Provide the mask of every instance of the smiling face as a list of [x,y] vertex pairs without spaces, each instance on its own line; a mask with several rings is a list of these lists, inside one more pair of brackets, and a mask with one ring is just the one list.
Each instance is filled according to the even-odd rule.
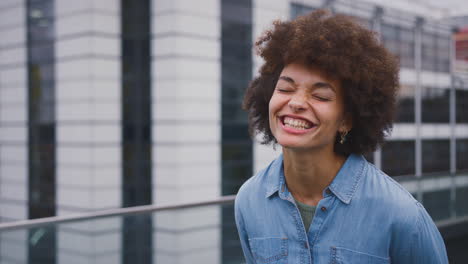
[[285,66],[281,73],[273,94],[269,103],[269,122],[272,133],[279,144],[285,148],[297,149],[316,150],[325,148],[329,148],[333,151],[336,133],[350,130],[351,126],[349,118],[345,118],[343,98],[343,92],[339,81],[327,78],[323,72],[316,68],[308,67],[304,65],[295,63]]

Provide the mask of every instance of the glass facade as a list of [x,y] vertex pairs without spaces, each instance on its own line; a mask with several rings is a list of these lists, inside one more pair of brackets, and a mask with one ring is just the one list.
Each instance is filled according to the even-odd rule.
[[396,122],[401,123],[415,123],[415,100],[414,95],[415,89],[415,85],[411,85],[401,84],[400,89],[398,96],[398,106],[397,111]]
[[[450,72],[450,47],[451,39],[450,35],[443,35],[439,33],[435,32],[431,30],[423,30],[422,35],[422,65],[421,63],[422,70],[436,72]],[[426,28],[431,29],[430,25]]]
[[460,187],[456,189],[456,196],[455,205],[455,209],[457,213],[457,216],[467,216],[468,214],[468,206],[466,206],[466,202],[468,201],[468,187]]
[[450,120],[450,87],[444,88],[422,87],[422,122],[427,123],[444,123],[448,124]]
[[455,93],[456,101],[456,122],[459,123],[468,123],[468,90],[462,89],[456,89]]
[[468,171],[468,139],[457,139],[456,142],[456,169],[460,171]]
[[[28,103],[29,107],[28,116],[29,172],[28,219],[54,216],[56,212],[56,155],[55,100],[55,63],[54,58],[55,24],[54,14],[55,6],[55,0],[27,0],[27,52],[28,74]],[[56,244],[56,233],[52,227],[48,232],[44,232],[39,229],[30,229],[28,233],[31,242],[28,247],[28,263],[32,263],[36,260],[41,263],[56,263],[56,256],[45,252],[50,251],[55,252]]]
[[423,204],[427,211],[431,216],[434,221],[450,218],[450,206],[446,206],[450,203],[450,190],[438,190],[436,191],[423,192]]
[[[121,16],[122,88],[121,96],[122,100],[122,207],[145,205],[152,203],[152,136],[151,129],[152,125],[151,110],[151,11],[150,0],[135,1],[129,0],[121,0]],[[141,263],[152,263],[152,221],[151,216],[132,218],[123,217],[122,247],[128,249],[122,253],[122,263],[133,263],[137,260]]]
[[386,172],[390,176],[414,175],[415,171],[415,140],[395,140],[393,141],[389,141],[384,144],[381,150],[383,163],[382,164],[382,170]]
[[316,9],[317,8],[315,8],[311,6],[295,3],[292,3],[290,7],[290,16],[291,18],[295,18],[298,16],[306,14]]
[[29,109],[29,186],[29,218],[37,218],[51,216],[55,215],[55,138],[55,84],[54,75],[55,71],[54,62],[54,53],[55,27],[53,15],[54,11],[54,0],[42,1],[28,0],[27,5],[28,68],[29,98],[28,96]]
[[[222,165],[222,195],[236,194],[241,185],[253,175],[253,144],[248,132],[248,124],[247,113],[241,107],[244,94],[252,77],[252,0],[221,0],[221,59],[222,105],[221,110],[222,126],[221,130],[222,140]],[[231,243],[239,237],[234,223],[228,220],[234,218],[234,212],[227,208],[222,208],[222,248],[223,254],[221,263],[235,263],[235,256],[243,254],[239,245]]]
[[437,139],[432,140],[422,140],[422,154],[423,152],[422,161],[422,169],[423,173],[444,172],[449,173],[450,169],[450,141],[447,139]]
[[222,194],[225,195],[235,194],[245,180],[252,176],[253,170],[253,164],[252,141],[248,133],[248,126],[247,113],[241,109],[242,102],[245,90],[252,78],[252,5],[251,0],[245,0],[241,1],[233,0],[221,0],[221,49],[222,55],[221,59],[222,105],[222,126],[221,130],[222,138]]

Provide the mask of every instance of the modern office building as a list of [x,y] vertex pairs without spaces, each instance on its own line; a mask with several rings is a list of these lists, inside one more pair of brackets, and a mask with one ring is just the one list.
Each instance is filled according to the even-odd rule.
[[[454,214],[454,208],[443,208],[441,201],[454,199],[461,208],[468,193],[468,85],[453,78],[451,60],[453,56],[452,25],[439,21],[447,12],[424,4],[399,1],[309,0],[144,0],[140,1],[124,0],[75,1],[61,0],[3,0],[0,4],[0,177],[0,222],[74,214],[106,209],[150,204],[163,205],[214,199],[220,196],[235,194],[243,182],[277,156],[280,150],[251,141],[247,132],[247,114],[240,108],[244,91],[262,63],[252,50],[252,42],[276,19],[289,19],[318,8],[326,8],[355,17],[364,25],[379,33],[380,39],[401,61],[398,120],[387,142],[380,150],[365,157],[390,175],[407,182],[405,186],[424,204],[435,219]],[[209,249],[214,245],[229,248],[222,237],[238,235],[221,225],[223,217],[233,217],[232,212],[213,210],[201,212],[211,219],[208,223],[189,223],[190,214],[168,219],[143,219],[139,222],[106,222],[92,228],[76,226],[53,232],[41,242],[49,246],[70,248],[68,255],[58,255],[52,262],[63,263],[86,258],[94,243],[108,243],[108,250],[99,254],[103,261],[114,263],[119,258],[128,264],[142,246],[168,251],[161,263],[182,263],[194,254],[206,263],[221,256]],[[164,223],[178,222],[180,230],[199,226],[212,228],[211,237],[203,244],[175,248],[166,242],[178,243],[177,230],[164,231]],[[8,259],[9,252],[24,250],[25,261],[32,254],[40,255],[41,251],[15,244],[12,238],[0,237],[0,248],[12,247],[12,250],[0,250],[0,258]],[[73,252],[73,245],[60,243],[71,236],[90,245],[88,252]],[[133,246],[136,251],[125,256],[113,254],[116,248]],[[157,231],[132,234],[131,228],[135,223]],[[123,236],[108,235],[105,231],[119,228],[129,229]],[[34,237],[38,233],[24,233],[25,237]],[[425,183],[411,179],[428,179]]]

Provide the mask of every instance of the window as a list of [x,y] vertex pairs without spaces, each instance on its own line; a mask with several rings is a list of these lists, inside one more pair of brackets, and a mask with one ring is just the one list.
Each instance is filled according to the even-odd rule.
[[381,35],[382,41],[387,49],[393,54],[399,58],[401,67],[414,68],[415,55],[414,46],[415,48],[414,28],[406,28],[402,26],[389,24],[383,22],[381,25]]
[[222,137],[222,194],[225,195],[235,194],[244,181],[252,176],[253,164],[252,142],[248,133],[248,123],[247,114],[241,107],[245,91],[252,77],[252,58],[251,54],[252,40],[252,5],[251,1],[247,1],[223,0],[221,7],[221,17],[222,25],[221,40],[222,56],[221,60],[222,88],[222,129],[221,133]]
[[[55,68],[54,61],[55,21],[53,17],[56,2],[49,0],[39,1],[29,0],[26,2],[27,16],[27,43],[28,77],[28,136],[29,146],[28,150],[29,168],[28,216],[30,219],[54,216],[56,212],[56,192],[55,188],[56,182],[56,160],[55,93]],[[50,228],[45,231],[40,229],[32,229],[27,233],[31,240],[40,231],[43,235],[36,245],[29,244],[28,251],[28,263],[39,259],[45,263],[56,263],[55,255],[49,252],[55,252],[56,244],[56,237],[55,228]]]
[[398,96],[398,102],[397,115],[396,122],[405,123],[411,123],[415,121],[415,113],[414,96],[415,86],[413,85],[406,85],[402,84],[399,91]]
[[[152,135],[151,129],[152,125],[151,106],[151,26],[150,0],[144,0],[134,1],[130,0],[121,0],[121,46],[122,62],[121,71],[122,81],[121,88],[122,152],[122,207],[145,205],[152,203]],[[143,263],[151,263],[153,258],[152,253],[153,234],[152,215],[142,215],[137,217],[123,217],[122,224],[122,250],[121,263],[135,263],[136,258]]]
[[450,72],[450,54],[451,36],[433,32],[423,31],[422,34],[422,69],[424,70],[438,72]]
[[450,203],[450,190],[439,190],[437,191],[423,192],[423,204],[427,211],[433,219],[435,221],[446,219],[450,218],[450,206],[446,206]]
[[429,123],[449,123],[450,119],[450,109],[449,105],[450,101],[450,88],[440,88],[426,87],[422,87],[422,122]]
[[456,103],[456,122],[459,123],[468,123],[468,90],[455,89]]
[[299,16],[304,15],[311,12],[317,8],[315,8],[310,6],[294,3],[292,3],[290,9],[290,15],[291,19],[293,19]]
[[381,150],[382,162],[382,170],[390,176],[413,175],[415,172],[415,142],[412,140],[400,140],[398,141],[389,141],[384,144]]
[[448,139],[436,139],[432,140],[422,140],[422,173],[443,172],[449,172],[450,166],[450,143]]
[[464,216],[468,215],[468,206],[466,206],[466,201],[468,201],[468,187],[460,187],[456,189],[456,194],[455,209],[457,216]]
[[421,56],[422,70],[431,71],[436,71],[437,68],[436,63],[436,38],[437,38],[436,34],[424,31],[422,33],[422,48],[421,52],[422,52]]
[[457,170],[468,170],[468,139],[457,139],[456,142],[456,157],[457,161],[456,162],[456,166]]

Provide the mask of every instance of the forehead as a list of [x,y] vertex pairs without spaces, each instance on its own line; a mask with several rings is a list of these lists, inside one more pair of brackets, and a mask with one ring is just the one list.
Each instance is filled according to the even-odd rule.
[[318,82],[327,83],[331,84],[335,89],[341,90],[340,84],[339,80],[328,77],[326,73],[319,68],[298,63],[292,63],[285,66],[281,72],[280,76],[286,76],[293,79],[296,85],[308,85],[306,86],[312,85]]

